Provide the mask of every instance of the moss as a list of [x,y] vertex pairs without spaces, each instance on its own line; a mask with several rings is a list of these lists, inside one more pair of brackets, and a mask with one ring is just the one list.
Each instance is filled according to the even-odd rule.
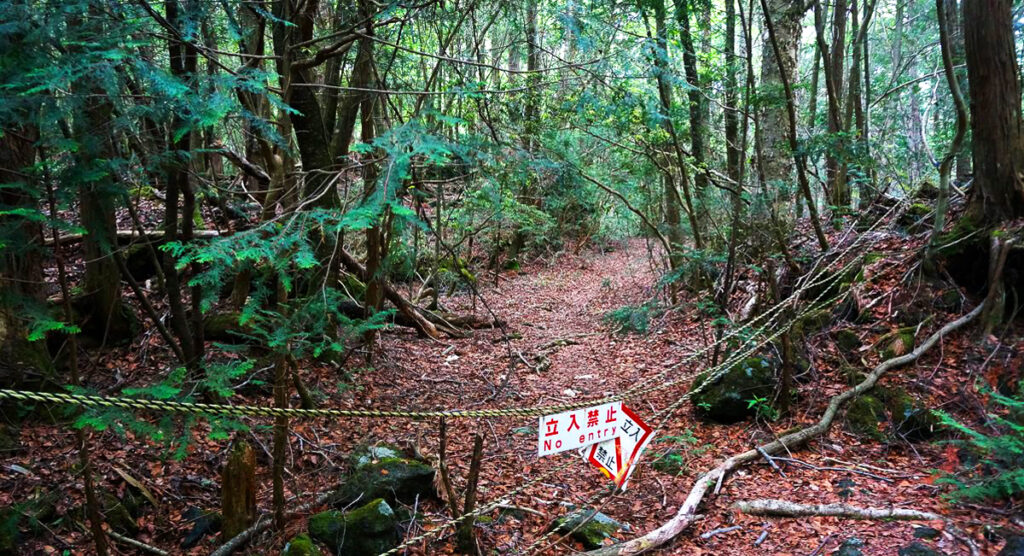
[[836,344],[842,354],[848,357],[854,355],[855,350],[861,347],[862,343],[860,338],[854,330],[847,328],[839,330],[835,334]]
[[910,326],[898,329],[887,342],[885,347],[881,353],[882,360],[886,360],[906,354],[912,351],[915,347],[915,339],[916,326]]
[[378,498],[351,512],[327,511],[316,514],[309,519],[309,533],[311,538],[333,548],[334,553],[353,556],[374,555],[388,551],[399,543],[400,538],[398,533],[395,513],[385,500]]
[[281,556],[321,556],[322,552],[313,542],[309,535],[304,533],[298,535],[290,540],[286,545]]
[[884,258],[884,253],[875,251],[867,253],[864,257],[864,264],[869,265],[874,263]]
[[849,386],[854,386],[864,380],[866,376],[864,372],[855,367],[846,365],[842,367],[840,371]]
[[832,316],[827,309],[821,309],[812,312],[802,317],[793,324],[792,331],[792,335],[797,339],[802,339],[826,328],[832,322]]
[[0,453],[16,451],[18,448],[19,444],[17,432],[10,430],[6,424],[0,423]]
[[421,500],[434,497],[436,493],[433,485],[435,470],[429,465],[417,461],[394,457],[390,457],[358,467],[347,477],[338,492],[338,505],[343,506],[357,499],[369,499],[382,498],[390,503],[399,502],[410,505],[414,504],[417,498]]
[[[724,374],[692,396],[691,400],[700,414],[720,423],[731,423],[736,422],[754,414],[756,410],[750,405],[749,400],[768,397],[774,392],[774,365],[767,359],[760,357],[751,357],[737,363]],[[700,386],[708,377],[708,373],[703,373],[694,380],[691,391]]]
[[893,388],[885,391],[885,405],[889,413],[893,426],[894,432],[910,440],[924,440],[932,437],[938,429],[939,422],[937,417],[927,408],[919,403],[905,391],[899,388]]
[[18,545],[20,541],[20,534],[18,528],[18,523],[20,519],[20,513],[14,508],[10,507],[0,508],[0,555],[11,555],[18,554]]
[[915,542],[897,551],[898,556],[945,556],[945,553],[938,551],[919,542]]
[[862,395],[849,404],[846,415],[846,421],[848,429],[856,434],[878,440],[883,440],[884,436],[878,425],[886,420],[886,409],[884,404],[875,397],[868,395]]
[[589,510],[577,513],[573,507],[571,515],[558,518],[549,529],[564,535],[572,531],[571,537],[583,544],[586,549],[595,549],[603,547],[606,539],[614,539],[613,534],[624,528],[622,524],[607,516],[595,510]]
[[385,459],[395,459],[401,457],[401,450],[396,446],[386,445],[367,446],[356,451],[352,458],[352,465],[357,468]]
[[108,492],[104,492],[101,497],[101,503],[105,521],[113,530],[135,536],[139,531],[138,523],[129,508],[129,504],[123,502],[114,495]]

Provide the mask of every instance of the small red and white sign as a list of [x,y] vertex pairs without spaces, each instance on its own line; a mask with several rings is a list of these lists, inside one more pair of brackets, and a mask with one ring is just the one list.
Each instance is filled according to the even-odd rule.
[[619,422],[619,433],[613,438],[599,443],[581,450],[581,454],[585,460],[596,467],[622,489],[626,489],[628,480],[635,468],[641,454],[654,435],[653,428],[646,424],[632,411],[627,407],[623,405],[621,418]]
[[540,417],[538,427],[538,456],[544,456],[580,448],[615,438],[620,434],[619,425],[624,409],[622,402],[610,402],[601,405]]

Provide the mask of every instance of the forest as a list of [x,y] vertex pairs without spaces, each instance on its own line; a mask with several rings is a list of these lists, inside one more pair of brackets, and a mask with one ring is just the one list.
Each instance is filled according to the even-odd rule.
[[1024,1],[1008,0],[0,0],[0,554],[522,555],[590,554],[1024,555],[1024,132],[1020,68],[1024,60]]

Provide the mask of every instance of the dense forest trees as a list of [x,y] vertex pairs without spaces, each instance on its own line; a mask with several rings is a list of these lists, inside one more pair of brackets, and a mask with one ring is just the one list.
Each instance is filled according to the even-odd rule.
[[[0,4],[0,388],[117,393],[193,402],[228,403],[267,361],[265,406],[313,408],[328,401],[310,385],[304,362],[334,365],[345,384],[354,365],[386,358],[379,331],[395,325],[430,339],[460,338],[472,329],[506,326],[479,291],[529,262],[641,237],[658,274],[656,305],[676,309],[693,299],[719,341],[772,303],[808,288],[800,278],[826,256],[840,254],[836,230],[871,233],[882,216],[903,222],[907,236],[928,235],[923,276],[952,280],[986,304],[986,338],[1019,315],[1024,175],[1024,121],[1021,114],[1022,6],[1010,0],[648,0],[601,2],[438,0],[10,0]],[[275,527],[284,531],[289,420],[278,415],[271,447]],[[161,353],[144,381],[126,384],[102,355],[127,346]],[[788,409],[796,359],[788,332],[780,336],[782,410]],[[137,422],[136,432],[169,441],[196,424]],[[90,480],[85,479],[96,552],[108,553]],[[104,429],[124,414],[75,414],[83,430]],[[226,417],[204,424],[224,436],[245,426]],[[92,477],[85,433],[79,435],[81,467]],[[509,348],[510,367],[532,364]],[[732,356],[715,344],[712,365]],[[473,311],[451,300],[468,294]]]

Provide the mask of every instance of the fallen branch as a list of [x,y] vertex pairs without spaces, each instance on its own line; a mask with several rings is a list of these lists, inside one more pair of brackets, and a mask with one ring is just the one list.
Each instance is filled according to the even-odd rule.
[[144,543],[135,539],[124,536],[112,531],[106,531],[106,535],[121,543],[129,545],[137,549],[161,556],[169,556],[168,552],[156,547]]
[[[147,230],[140,234],[138,230],[129,229],[127,230],[116,230],[115,237],[119,243],[129,243],[137,240],[144,239],[150,241],[159,241],[163,239],[165,232],[164,230]],[[80,241],[88,234],[82,233],[69,233],[59,237],[59,244],[66,244]],[[193,230],[193,239],[209,239],[220,236],[220,232],[216,230]],[[44,241],[44,245],[49,247],[55,244],[52,238]]]
[[706,540],[716,535],[730,532],[742,529],[742,526],[738,525],[728,527],[720,528],[708,531],[700,535],[700,538]]
[[818,423],[790,434],[785,435],[770,443],[728,458],[713,469],[700,476],[674,517],[661,526],[642,536],[627,542],[598,549],[587,553],[592,556],[619,556],[641,554],[669,542],[692,524],[696,517],[696,510],[714,485],[713,493],[717,494],[725,477],[739,467],[762,457],[761,452],[772,454],[795,448],[824,433],[829,429],[841,406],[848,401],[871,389],[883,374],[894,368],[914,362],[946,335],[950,334],[976,318],[985,306],[984,301],[969,313],[946,325],[926,339],[915,349],[909,353],[882,362],[859,384],[831,398],[827,408]]
[[759,499],[737,502],[733,507],[746,514],[758,516],[793,517],[822,516],[855,519],[869,519],[920,520],[924,521],[945,520],[942,516],[934,513],[902,508],[881,508],[859,507],[843,504],[800,504],[783,500],[769,499]]
[[[269,528],[273,523],[273,519],[262,519],[271,516],[266,514],[257,519],[256,523],[229,540],[211,553],[210,556],[227,556],[247,542],[255,535]],[[292,519],[299,516],[304,515],[313,509],[326,503],[335,492],[331,490],[323,493],[313,500],[305,504],[299,506],[292,511],[285,514],[285,519]]]

